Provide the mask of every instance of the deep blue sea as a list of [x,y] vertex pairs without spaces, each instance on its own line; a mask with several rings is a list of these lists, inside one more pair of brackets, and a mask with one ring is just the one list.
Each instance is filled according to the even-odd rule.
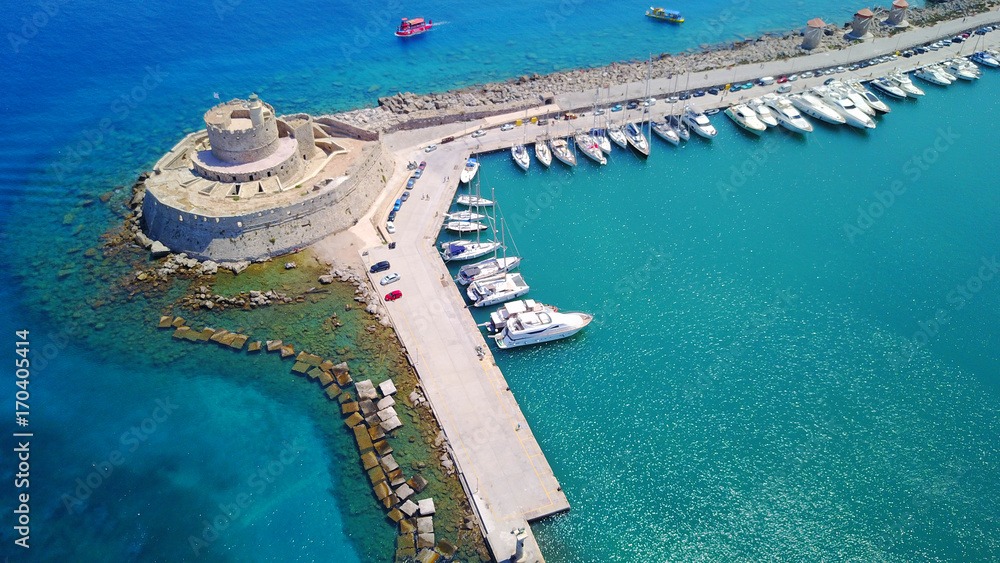
[[[519,172],[505,154],[484,158],[483,186],[496,188],[535,299],[596,314],[594,323],[572,340],[497,355],[501,365],[573,509],[533,527],[548,561],[990,561],[1000,559],[1000,381],[1000,217],[997,172],[1000,72],[988,70],[981,82],[929,89],[920,101],[900,103],[868,134],[822,126],[804,139],[778,130],[750,139],[719,115],[720,136],[711,143],[694,140],[678,151],[656,139],[648,162],[616,150],[609,165]],[[288,372],[269,356],[235,361],[154,335],[146,328],[182,287],[157,299],[106,292],[124,273],[86,253],[120,219],[129,184],[186,133],[201,127],[201,114],[216,100],[258,93],[281,113],[334,111],[369,104],[398,91],[428,92],[525,74],[637,59],[799,26],[812,17],[843,23],[861,5],[839,1],[818,6],[792,0],[680,2],[684,26],[659,26],[641,16],[647,4],[548,0],[485,6],[454,1],[363,4],[234,0],[160,2],[71,0],[19,3],[5,0],[0,51],[0,238],[5,254],[0,295],[0,329],[9,363],[0,382],[3,416],[0,554],[17,561],[390,561],[395,533],[362,482],[350,440],[317,394],[283,384]],[[30,550],[15,546],[14,423],[16,330],[29,330],[34,362],[31,380]],[[189,540],[247,491],[254,502],[196,553]],[[402,16],[431,18],[441,26],[414,41],[400,42],[390,32]],[[246,323],[280,330],[314,322],[264,311]],[[267,466],[281,469],[271,480],[252,478]]]

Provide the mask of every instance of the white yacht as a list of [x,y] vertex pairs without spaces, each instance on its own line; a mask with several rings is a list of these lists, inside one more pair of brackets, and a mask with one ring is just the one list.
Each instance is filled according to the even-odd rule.
[[494,337],[499,348],[504,349],[540,343],[564,338],[574,335],[588,325],[593,319],[592,315],[579,312],[563,313],[552,310],[550,311],[528,311],[514,315],[507,322],[503,330]]
[[520,273],[507,273],[482,279],[471,282],[466,293],[473,302],[472,306],[479,307],[491,306],[511,300],[526,294],[530,289]]
[[892,110],[888,105],[881,101],[874,93],[869,90],[858,80],[850,80],[844,83],[849,88],[864,98],[869,107],[876,111],[883,113],[888,113]]
[[977,63],[994,68],[1000,68],[1000,61],[990,53],[986,51],[979,51],[972,55],[971,60]]
[[895,79],[890,77],[879,77],[871,81],[870,85],[884,94],[897,99],[902,99],[906,98],[908,94],[903,90]]
[[489,227],[481,222],[463,221],[450,221],[445,224],[445,229],[455,232],[463,233],[483,231]]
[[500,242],[492,241],[488,241],[478,242],[466,240],[458,240],[440,244],[443,251],[442,257],[446,261],[468,260],[481,257],[497,250],[502,246]]
[[597,144],[601,151],[606,154],[610,154],[612,149],[611,144],[604,129],[598,129],[591,129],[590,134]]
[[825,122],[833,124],[843,124],[847,121],[835,110],[818,97],[809,93],[799,93],[790,95],[788,99],[798,110],[810,116]]
[[932,65],[915,70],[914,76],[930,83],[942,86],[947,86],[952,84],[952,80],[950,80],[945,72],[935,65]]
[[560,138],[550,140],[549,142],[552,152],[556,159],[565,164],[572,167],[577,165],[576,157],[570,149],[568,143],[565,139]]
[[869,105],[867,100],[863,95],[852,88],[848,87],[845,83],[837,81],[830,84],[827,88],[837,90],[840,94],[849,98],[857,108],[870,117],[874,117],[876,113],[875,109]]
[[812,132],[813,128],[810,122],[804,118],[787,98],[768,93],[764,97],[764,101],[767,106],[773,110],[780,124],[787,129],[793,132],[804,133]]
[[494,202],[488,199],[473,195],[464,194],[457,196],[456,203],[460,205],[472,207],[487,207],[492,206]]
[[576,147],[587,157],[601,165],[607,165],[607,160],[597,142],[589,133],[580,133],[575,136]]
[[747,131],[758,135],[765,131],[768,127],[757,117],[757,113],[746,104],[739,104],[728,107],[724,113],[733,120],[738,126]]
[[681,140],[686,141],[690,140],[690,131],[688,127],[681,118],[675,115],[669,115],[665,117],[666,123],[676,132]]
[[509,301],[495,311],[490,314],[490,321],[481,324],[478,326],[485,326],[490,334],[494,334],[502,331],[505,327],[508,320],[512,317],[525,312],[554,311],[558,311],[558,309],[535,301],[530,299],[520,300]]
[[752,98],[747,105],[757,114],[758,119],[768,127],[778,127],[778,119],[771,110],[764,102],[761,98]]
[[618,145],[621,149],[627,149],[628,145],[626,136],[621,127],[612,127],[608,129],[608,135],[611,141]]
[[982,73],[975,64],[963,58],[954,58],[940,63],[945,70],[951,74],[955,75],[957,78],[969,81],[980,79]]
[[699,108],[693,105],[686,105],[682,119],[694,132],[706,139],[712,139],[717,135],[717,131],[708,118]]
[[547,168],[552,164],[552,154],[546,142],[542,141],[536,141],[534,145],[534,153],[539,162]]
[[680,139],[676,132],[665,123],[651,122],[651,129],[657,136],[676,146],[680,144]]
[[445,214],[445,219],[449,221],[477,221],[486,218],[485,215],[466,210],[452,213]]
[[628,143],[631,147],[644,156],[649,156],[650,149],[648,141],[640,126],[630,122],[624,127],[624,131]]
[[865,129],[875,128],[876,124],[867,114],[859,109],[852,100],[839,89],[826,86],[812,87],[811,92],[821,97],[824,102],[826,103],[842,116],[848,125],[858,128]]
[[887,78],[892,82],[908,97],[915,97],[924,96],[925,92],[914,84],[907,74],[900,71],[893,71],[888,74]]
[[526,147],[522,144],[518,144],[511,147],[511,154],[512,158],[519,168],[525,171],[528,171],[530,166],[530,157]]
[[479,161],[473,157],[468,159],[465,166],[460,175],[460,179],[461,183],[470,183],[475,176],[479,168]]
[[488,259],[474,264],[469,264],[461,267],[455,280],[463,285],[467,285],[478,279],[482,279],[506,273],[518,267],[521,257],[500,257]]

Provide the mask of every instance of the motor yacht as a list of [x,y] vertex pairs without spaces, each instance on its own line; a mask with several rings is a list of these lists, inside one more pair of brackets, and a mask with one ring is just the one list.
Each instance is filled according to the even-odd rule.
[[535,301],[531,299],[517,300],[507,302],[495,311],[490,314],[490,321],[478,325],[486,327],[488,331],[491,335],[502,331],[505,327],[508,320],[514,316],[527,312],[552,311],[558,311],[558,309]]
[[489,259],[473,264],[469,264],[461,267],[455,280],[463,285],[467,285],[478,279],[482,279],[506,273],[518,267],[521,257],[498,257]]
[[479,167],[479,161],[473,157],[468,159],[460,175],[460,179],[461,183],[470,183],[478,171]]
[[525,171],[528,171],[530,166],[530,157],[526,147],[522,144],[517,144],[511,147],[511,154],[512,158],[519,168]]
[[915,70],[914,76],[930,83],[942,86],[947,86],[953,83],[951,79],[947,78],[948,75],[935,65],[931,65]]
[[495,251],[502,247],[501,243],[496,241],[486,241],[478,242],[466,240],[459,240],[442,243],[441,247],[443,251],[442,258],[446,261],[457,261],[478,258]]
[[466,293],[473,302],[472,306],[479,307],[489,306],[512,300],[527,293],[530,288],[519,273],[506,273],[500,275],[482,278],[472,282]]
[[972,55],[971,60],[977,63],[994,68],[1000,68],[1000,61],[990,53],[986,51],[979,51]]
[[651,130],[659,137],[676,146],[680,144],[680,139],[676,132],[665,123],[651,122]]
[[539,162],[547,168],[552,164],[552,154],[547,144],[543,141],[536,141],[534,145],[534,150],[535,156]]
[[865,98],[860,93],[849,87],[844,82],[836,81],[827,86],[828,89],[836,89],[840,95],[848,97],[859,110],[870,117],[874,117],[876,113],[875,109],[870,106]]
[[778,127],[778,119],[771,110],[764,102],[761,98],[754,98],[749,101],[747,105],[756,113],[759,120],[768,127]]
[[595,139],[589,133],[580,133],[575,136],[576,147],[586,156],[600,165],[607,165],[607,160],[603,152]]
[[803,133],[813,132],[813,128],[810,122],[803,117],[792,103],[785,97],[769,93],[763,99],[765,104],[774,111],[776,117],[781,125],[792,132]]
[[869,90],[858,80],[850,80],[844,83],[846,86],[864,98],[869,107],[878,112],[884,113],[888,113],[892,110],[888,105],[881,101],[874,93]]
[[694,132],[706,139],[712,139],[717,135],[717,131],[708,118],[700,109],[693,105],[686,105],[682,119]]
[[898,82],[894,79],[889,77],[880,77],[872,80],[870,83],[871,86],[884,94],[897,99],[905,99],[908,95],[900,86]]
[[650,151],[648,140],[643,132],[641,127],[634,123],[628,123],[624,128],[624,133],[628,143],[632,148],[644,156],[648,156]]
[[911,97],[925,96],[925,92],[914,84],[910,78],[909,75],[900,71],[894,71],[889,73],[888,77],[899,89],[903,91],[906,96]]
[[570,149],[568,143],[565,139],[560,138],[550,140],[549,143],[551,150],[556,159],[565,164],[572,167],[577,165],[576,157]]
[[867,129],[875,128],[876,124],[872,118],[857,107],[854,102],[839,89],[826,86],[812,87],[810,91],[820,97],[827,104],[843,117],[847,124],[854,127],[863,129]]
[[737,104],[726,109],[724,113],[744,130],[758,135],[767,130],[767,126],[757,117],[757,113],[746,104]]
[[810,93],[800,93],[790,95],[788,99],[796,108],[807,115],[831,124],[842,124],[846,123],[845,118],[833,108],[828,105],[818,97]]
[[981,76],[981,70],[973,63],[963,58],[955,58],[941,62],[941,65],[947,72],[961,79],[969,81],[978,80]]
[[494,337],[499,348],[506,349],[556,340],[566,338],[575,334],[588,325],[593,319],[592,315],[580,312],[566,312],[548,311],[528,311],[514,315],[507,322],[502,331]]

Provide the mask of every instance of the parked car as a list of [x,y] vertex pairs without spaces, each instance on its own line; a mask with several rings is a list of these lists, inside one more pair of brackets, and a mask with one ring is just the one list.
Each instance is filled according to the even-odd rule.
[[429,145],[423,150],[427,153],[429,153],[437,149],[437,145],[432,144],[430,145]]
[[387,301],[394,301],[402,297],[402,293],[400,290],[396,290],[386,294],[385,299]]
[[408,192],[404,192],[399,199],[404,202],[407,201],[410,196],[410,193]]
[[506,123],[508,124],[503,124],[500,129],[502,131],[508,131],[513,130],[515,126],[511,123]]
[[410,177],[406,185],[406,189],[412,189],[414,186],[416,178],[414,177]]
[[824,81],[824,85],[828,85],[836,81],[836,79],[834,78],[830,78]]
[[391,210],[387,218],[389,222],[390,221],[394,221],[396,217],[396,213],[397,213],[394,209],[392,212]]
[[777,93],[786,93],[790,91],[791,91],[791,85],[786,83],[781,85],[777,88]]
[[594,113],[595,116],[605,115],[605,110],[602,108],[598,108]]
[[393,211],[397,211],[400,209],[403,202],[402,199],[397,199],[394,204]]
[[699,91],[694,92],[693,96],[696,97],[701,97],[705,96],[707,92],[703,90],[699,90]]
[[782,84],[788,82],[789,78],[784,76],[780,77],[775,81],[779,84]]
[[392,221],[387,221],[386,224],[386,230],[389,234],[393,234],[397,231],[395,229],[394,222]]
[[619,112],[623,110],[623,106],[621,104],[617,104],[611,108],[611,111],[614,112]]
[[642,105],[645,107],[649,107],[655,105],[657,100],[656,99],[651,97],[645,100],[644,100]]
[[687,92],[685,92],[681,94],[680,93],[679,100],[687,100],[691,98],[691,94]]
[[370,267],[370,273],[375,273],[387,270],[390,268],[390,263],[387,261],[381,261],[374,264]]
[[381,279],[380,284],[384,286],[395,282],[400,279],[400,273],[392,273],[387,275]]
[[477,138],[486,135],[486,131],[482,129],[478,129],[480,130],[475,131],[472,135],[473,138]]
[[711,87],[713,88],[708,89],[708,94],[713,95],[718,95],[720,91],[720,89],[716,87]]
[[964,42],[964,38],[961,36],[956,36],[951,39],[951,41],[954,43],[960,43]]
[[639,107],[639,103],[636,101],[632,101],[627,104],[626,109],[631,110],[635,109]]
[[797,74],[793,74],[788,76],[788,82],[794,82],[798,80],[800,76]]
[[415,172],[413,177],[417,179],[418,179],[422,176],[423,170],[419,169],[418,168]]
[[419,165],[419,168],[421,171],[425,169],[427,163],[425,162],[427,161],[421,161]]
[[770,85],[775,83],[775,78],[771,76],[764,76],[766,77],[762,77],[758,80],[758,84],[763,86],[766,85]]

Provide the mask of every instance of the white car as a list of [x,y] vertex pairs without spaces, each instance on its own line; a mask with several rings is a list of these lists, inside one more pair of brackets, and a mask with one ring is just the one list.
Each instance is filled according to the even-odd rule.
[[787,77],[788,82],[793,82],[798,80],[799,79],[799,75],[797,74],[793,74]]
[[595,116],[605,115],[605,110],[602,108],[598,108],[594,113]]
[[648,98],[643,102],[643,106],[645,107],[649,107],[655,105],[657,100],[654,98]]
[[502,131],[508,131],[513,130],[515,126],[511,123],[506,123],[508,124],[503,124],[500,129]]
[[387,275],[381,279],[380,284],[384,286],[395,282],[400,279],[400,274],[396,273],[392,273]]
[[423,150],[427,153],[429,153],[437,149],[437,145],[431,144],[433,145],[429,145]]
[[475,131],[472,135],[473,138],[477,138],[486,135],[486,131],[482,129],[478,129],[480,130]]
[[397,231],[395,229],[394,222],[392,221],[387,221],[386,225],[386,229],[389,234],[393,234]]

